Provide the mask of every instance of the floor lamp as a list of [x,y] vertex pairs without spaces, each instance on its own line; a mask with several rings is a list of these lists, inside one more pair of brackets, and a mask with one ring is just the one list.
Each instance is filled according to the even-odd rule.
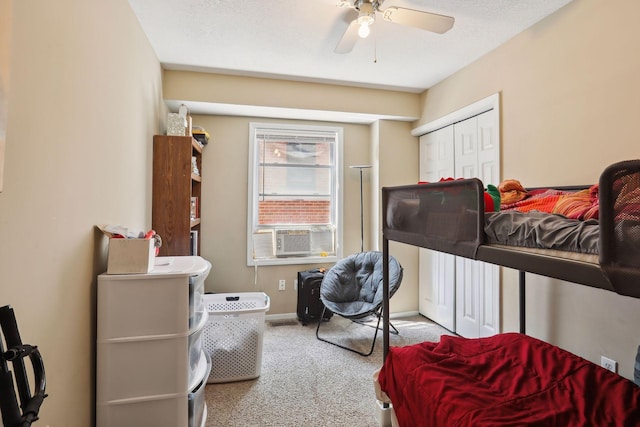
[[363,216],[363,169],[368,169],[372,167],[371,165],[354,165],[349,168],[355,169],[359,169],[360,177],[360,217],[361,239],[361,252],[363,252],[364,233]]

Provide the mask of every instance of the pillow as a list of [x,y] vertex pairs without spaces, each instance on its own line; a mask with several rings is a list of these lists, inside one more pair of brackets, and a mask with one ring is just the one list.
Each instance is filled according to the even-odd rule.
[[485,208],[485,212],[496,212],[500,211],[501,200],[501,196],[498,188],[491,184],[488,184],[484,194]]
[[501,204],[509,204],[517,202],[522,200],[527,197],[528,193],[518,180],[512,179],[508,179],[503,181],[499,184],[498,189],[500,193],[501,200]]

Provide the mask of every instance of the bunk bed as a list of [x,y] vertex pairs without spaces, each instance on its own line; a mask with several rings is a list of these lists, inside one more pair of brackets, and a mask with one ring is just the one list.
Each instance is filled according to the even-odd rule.
[[[618,293],[640,299],[640,159],[613,164],[603,171],[597,185],[552,189],[551,193],[566,201],[573,194],[596,196],[596,201],[578,215],[561,215],[529,210],[512,210],[485,212],[485,187],[479,179],[451,180],[435,183],[383,188],[383,266],[389,255],[389,241],[395,241],[516,269],[520,272],[520,332],[478,339],[443,336],[439,343],[425,343],[399,348],[389,346],[389,298],[384,285],[383,326],[384,364],[376,376],[376,392],[380,399],[392,404],[401,425],[470,425],[609,425],[640,426],[640,387],[625,379],[577,356],[525,334],[524,299],[525,273],[532,273]],[[388,272],[384,271],[383,280],[386,285]]]

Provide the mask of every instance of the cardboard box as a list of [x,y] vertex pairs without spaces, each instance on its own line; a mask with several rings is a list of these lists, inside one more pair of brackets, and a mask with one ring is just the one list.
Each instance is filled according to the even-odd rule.
[[169,113],[167,121],[167,135],[176,136],[187,136],[187,121],[185,117],[183,117],[176,113]]
[[109,238],[108,261],[107,274],[126,274],[147,273],[153,270],[155,263],[155,241],[153,238],[149,239],[139,239]]

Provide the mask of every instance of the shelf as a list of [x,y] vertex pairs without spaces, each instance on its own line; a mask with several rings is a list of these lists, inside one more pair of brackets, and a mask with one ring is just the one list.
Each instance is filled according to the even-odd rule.
[[[152,227],[162,238],[163,244],[160,250],[160,256],[185,256],[192,255],[193,249],[191,238],[191,230],[200,231],[201,218],[191,220],[191,199],[195,197],[199,200],[202,194],[202,147],[196,139],[189,136],[178,136],[154,135],[153,174],[152,215]],[[196,254],[200,254],[200,235],[198,232],[197,249]],[[193,173],[193,159],[195,157],[198,173]]]
[[192,138],[192,145],[193,149],[195,149],[198,153],[202,153],[203,146],[200,145],[198,141],[194,138]]

